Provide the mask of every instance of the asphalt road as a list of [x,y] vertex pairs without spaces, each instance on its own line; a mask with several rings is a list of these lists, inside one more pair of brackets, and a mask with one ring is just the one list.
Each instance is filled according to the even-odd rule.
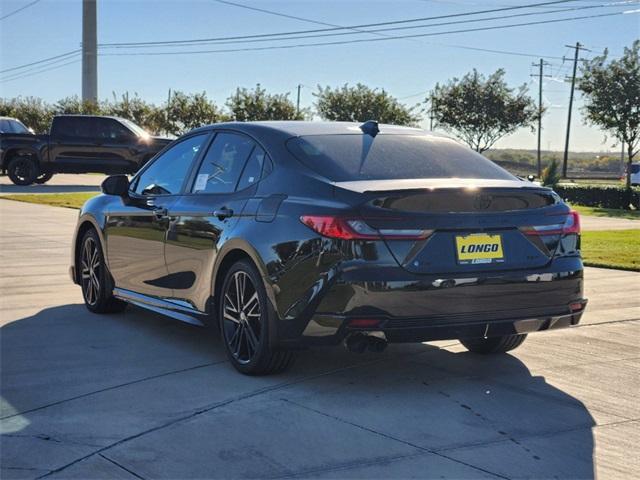
[[96,192],[100,191],[100,186],[106,176],[99,174],[57,174],[50,181],[43,185],[35,184],[27,186],[22,186],[14,185],[6,175],[0,176],[0,194],[39,193],[60,193],[83,192]]
[[0,200],[0,244],[1,478],[232,478],[236,477],[389,478],[640,478],[640,273],[588,268],[585,283],[590,304],[581,327],[532,335],[514,354],[490,359],[469,354],[456,342],[390,346],[384,354],[358,356],[337,348],[305,351],[289,373],[257,379],[238,375],[226,361],[221,345],[198,328],[132,308],[122,315],[93,316],[82,306],[80,290],[67,279],[69,244],[77,211]]

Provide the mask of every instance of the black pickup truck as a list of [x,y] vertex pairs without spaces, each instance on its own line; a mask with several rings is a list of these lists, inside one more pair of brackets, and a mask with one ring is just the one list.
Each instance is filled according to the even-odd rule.
[[61,115],[53,118],[49,135],[35,135],[31,133],[0,133],[0,170],[8,175],[12,182],[17,185],[28,185],[34,183],[45,183],[56,173],[87,173],[92,172],[112,174],[122,173],[127,174],[135,172],[166,145],[171,142],[171,139],[151,136],[140,127],[131,121],[117,117],[74,115]]

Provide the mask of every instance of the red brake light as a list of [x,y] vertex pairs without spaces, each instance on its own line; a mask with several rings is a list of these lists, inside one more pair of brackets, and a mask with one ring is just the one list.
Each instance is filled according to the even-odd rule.
[[432,232],[431,230],[408,229],[386,229],[378,230],[371,227],[362,220],[331,216],[304,215],[299,218],[305,225],[323,236],[331,238],[347,240],[380,240],[384,238],[388,240],[418,240],[428,238]]
[[[365,236],[356,234],[349,226],[344,219],[332,216],[316,216],[306,215],[300,217],[302,222],[303,223],[310,228],[323,236],[331,238],[349,240],[361,238],[372,238],[370,235]],[[373,238],[378,238],[376,234]]]
[[578,234],[580,233],[580,220],[578,212],[572,210],[567,214],[564,223],[553,224],[549,225],[533,226],[519,228],[522,232],[528,235],[555,235]]
[[563,227],[563,234],[571,234],[569,233],[580,234],[580,218],[578,212],[574,210],[570,211]]

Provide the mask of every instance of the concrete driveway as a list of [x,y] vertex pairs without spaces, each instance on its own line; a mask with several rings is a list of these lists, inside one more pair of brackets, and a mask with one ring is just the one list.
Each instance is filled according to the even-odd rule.
[[640,220],[619,218],[590,216],[582,215],[580,216],[581,224],[581,229],[584,231],[604,231],[617,230],[640,229]]
[[0,324],[2,416],[1,478],[232,478],[236,477],[395,478],[639,478],[640,469],[640,296],[630,293],[640,288],[640,273],[588,268],[586,283],[590,305],[582,327],[533,335],[512,355],[487,359],[467,353],[456,341],[392,346],[382,355],[355,356],[339,348],[305,351],[289,373],[257,379],[238,375],[226,361],[221,345],[200,329],[130,307],[125,314],[101,316],[91,314],[82,306],[80,290],[67,277],[69,243],[77,211],[0,200]]

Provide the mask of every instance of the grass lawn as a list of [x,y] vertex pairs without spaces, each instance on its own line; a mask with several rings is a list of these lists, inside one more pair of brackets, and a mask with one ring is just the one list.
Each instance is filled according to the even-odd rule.
[[49,194],[27,194],[5,195],[0,196],[0,199],[6,199],[31,203],[42,204],[54,206],[79,209],[83,205],[85,201],[99,194],[96,192],[87,192],[85,193],[71,193]]
[[582,232],[582,243],[581,250],[585,265],[597,267],[619,268],[629,270],[640,271],[640,230],[619,230],[617,231],[594,231]]
[[619,218],[636,220],[640,220],[640,210],[629,210],[615,209],[596,207],[589,207],[577,205],[572,205],[572,208],[577,211],[582,215],[587,215],[591,216]]

